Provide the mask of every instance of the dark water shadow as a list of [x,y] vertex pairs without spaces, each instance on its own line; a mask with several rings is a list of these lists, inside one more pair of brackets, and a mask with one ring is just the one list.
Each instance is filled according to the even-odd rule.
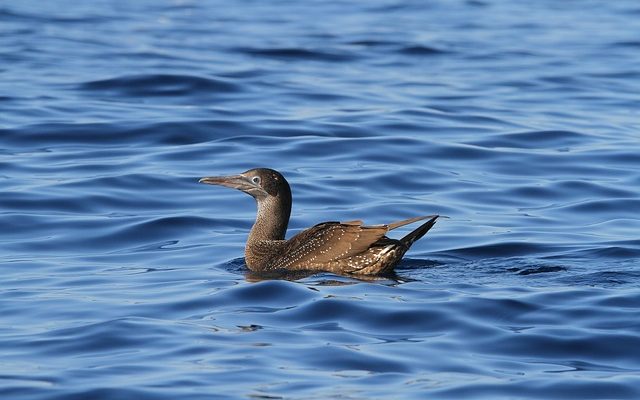
[[[419,280],[412,278],[404,274],[399,274],[395,271],[377,275],[347,274],[336,274],[323,271],[307,270],[281,270],[259,271],[252,271],[247,268],[243,258],[239,258],[228,261],[224,266],[225,269],[232,273],[244,276],[247,282],[259,282],[273,280],[302,281],[314,277],[314,285],[329,286],[348,285],[364,282],[398,284],[417,281]],[[407,259],[401,262],[399,269],[405,270],[409,269],[414,270],[420,267],[428,268],[443,265],[435,260]]]

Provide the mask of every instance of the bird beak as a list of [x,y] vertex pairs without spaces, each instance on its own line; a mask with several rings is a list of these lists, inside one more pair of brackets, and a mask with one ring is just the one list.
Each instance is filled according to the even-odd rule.
[[266,193],[262,188],[254,183],[248,178],[242,175],[233,175],[231,176],[205,177],[200,179],[199,182],[202,183],[227,187],[237,189],[254,196]]

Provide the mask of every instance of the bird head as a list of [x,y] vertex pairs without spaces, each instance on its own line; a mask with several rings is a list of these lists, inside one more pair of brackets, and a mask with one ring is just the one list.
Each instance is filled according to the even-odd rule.
[[204,177],[198,181],[203,183],[228,187],[237,189],[250,195],[258,201],[264,200],[270,197],[275,197],[290,198],[291,194],[289,185],[285,178],[279,172],[272,169],[264,168],[258,168],[249,170],[237,175]]

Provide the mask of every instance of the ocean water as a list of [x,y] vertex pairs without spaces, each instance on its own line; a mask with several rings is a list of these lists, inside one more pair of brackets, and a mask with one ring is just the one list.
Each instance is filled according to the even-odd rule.
[[[640,389],[640,5],[635,1],[369,1],[50,1],[0,2],[0,398],[10,399],[639,399]],[[293,185],[294,205],[289,234],[322,221],[362,219],[373,225],[436,212],[448,216],[412,248],[394,276],[366,281],[328,274],[270,279],[249,273],[242,258],[245,239],[256,212],[252,199],[240,192],[196,183],[201,176],[237,173],[260,165],[281,170]]]

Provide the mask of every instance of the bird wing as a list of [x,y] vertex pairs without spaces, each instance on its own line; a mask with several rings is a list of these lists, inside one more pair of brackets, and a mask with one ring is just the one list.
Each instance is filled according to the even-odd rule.
[[387,225],[364,226],[361,221],[349,221],[344,223],[336,222],[327,222],[316,225],[296,235],[287,241],[283,253],[272,267],[280,269],[293,268],[301,269],[310,268],[318,264],[323,264],[340,259],[347,258],[363,253],[377,241],[383,238],[389,229]]
[[387,224],[388,230],[392,230],[405,225],[413,223],[419,221],[433,218],[438,216],[436,215],[428,215],[426,216],[422,216],[394,222],[389,224]]

